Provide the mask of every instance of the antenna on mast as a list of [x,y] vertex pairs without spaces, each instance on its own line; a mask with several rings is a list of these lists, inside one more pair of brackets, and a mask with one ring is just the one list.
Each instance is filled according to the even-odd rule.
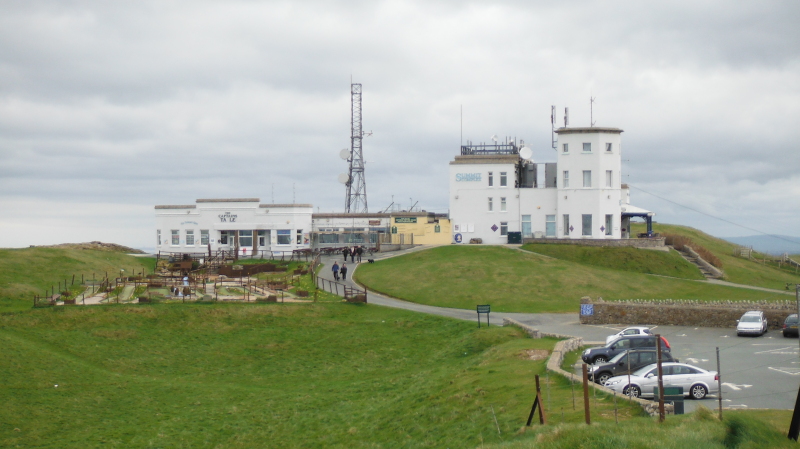
[[[349,153],[349,175],[340,175],[339,180],[346,185],[346,194],[345,213],[368,213],[365,179],[364,174],[364,162],[362,147],[362,140],[364,136],[372,135],[372,132],[362,132],[362,84],[351,82],[351,147]],[[347,154],[344,150],[339,155],[344,158]]]
[[564,124],[564,128],[568,127],[569,120],[568,111],[568,107],[565,107]]
[[595,102],[596,98],[590,95],[590,127],[592,127],[596,124],[595,123],[593,120],[593,103]]

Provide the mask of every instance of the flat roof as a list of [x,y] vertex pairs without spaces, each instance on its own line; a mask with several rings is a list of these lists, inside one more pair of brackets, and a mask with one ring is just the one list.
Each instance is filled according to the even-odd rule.
[[196,205],[157,205],[156,204],[155,209],[196,209]]
[[287,208],[298,207],[307,208],[311,208],[314,206],[311,204],[307,204],[293,203],[291,204],[261,204],[260,203],[259,208]]
[[564,134],[597,133],[607,133],[618,134],[623,132],[623,130],[618,128],[604,127],[581,127],[569,128],[564,127],[554,130],[558,134]]
[[450,162],[450,165],[479,164],[511,164],[516,163],[520,160],[520,156],[516,154],[502,155],[498,154],[486,155],[479,154],[481,155],[457,155],[454,160]]
[[260,202],[260,198],[229,198],[227,199],[197,199],[195,203],[205,203],[226,202]]

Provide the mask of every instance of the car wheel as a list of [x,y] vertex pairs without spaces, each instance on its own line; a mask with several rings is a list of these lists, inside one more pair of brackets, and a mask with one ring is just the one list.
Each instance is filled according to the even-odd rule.
[[783,332],[783,336],[784,338],[788,338],[788,337],[787,333]]
[[634,385],[630,386],[628,386],[623,389],[623,394],[625,395],[629,395],[632,397],[636,398],[640,397],[641,393],[641,392],[640,388]]
[[598,356],[593,359],[593,364],[604,363],[608,362],[607,361],[607,358],[604,356]]
[[708,392],[705,386],[701,385],[698,384],[691,387],[690,392],[691,395],[693,399],[703,399],[708,393]]
[[610,373],[606,372],[602,372],[599,376],[595,376],[596,381],[601,385],[605,385],[605,382],[612,377]]

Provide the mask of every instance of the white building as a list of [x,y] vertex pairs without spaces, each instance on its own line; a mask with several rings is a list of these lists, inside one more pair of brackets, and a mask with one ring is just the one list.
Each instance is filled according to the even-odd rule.
[[[591,127],[587,128],[558,128],[557,163],[538,164],[522,158],[518,147],[513,142],[499,145],[466,145],[461,147],[461,154],[450,162],[450,218],[452,223],[454,243],[466,243],[476,237],[486,244],[503,244],[508,242],[508,234],[519,232],[523,238],[582,239],[620,239],[629,237],[629,223],[632,216],[644,217],[648,222],[648,232],[654,213],[629,205],[627,187],[621,184],[621,129]],[[543,172],[545,179],[539,179],[539,172]]]
[[260,251],[285,252],[310,248],[310,235],[312,228],[312,204],[260,204],[259,198],[243,198],[239,199],[198,199],[194,205],[155,205],[157,250],[162,252],[191,253],[222,250],[229,251],[236,251],[241,255],[251,255]]

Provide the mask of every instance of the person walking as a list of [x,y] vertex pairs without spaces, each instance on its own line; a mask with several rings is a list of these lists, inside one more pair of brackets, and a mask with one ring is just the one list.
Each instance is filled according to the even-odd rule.
[[343,254],[344,261],[345,263],[350,253],[350,251],[349,247],[345,247],[342,252]]
[[337,262],[334,262],[333,267],[332,265],[332,270],[334,278],[337,282],[339,279],[339,272],[340,268]]
[[346,275],[348,270],[346,264],[347,263],[343,263],[340,270],[341,274],[342,280],[346,280]]
[[354,263],[354,261],[356,253],[356,246],[352,247],[350,252],[351,258],[351,263]]
[[361,263],[362,260],[363,248],[362,246],[358,246],[356,250],[358,263]]

